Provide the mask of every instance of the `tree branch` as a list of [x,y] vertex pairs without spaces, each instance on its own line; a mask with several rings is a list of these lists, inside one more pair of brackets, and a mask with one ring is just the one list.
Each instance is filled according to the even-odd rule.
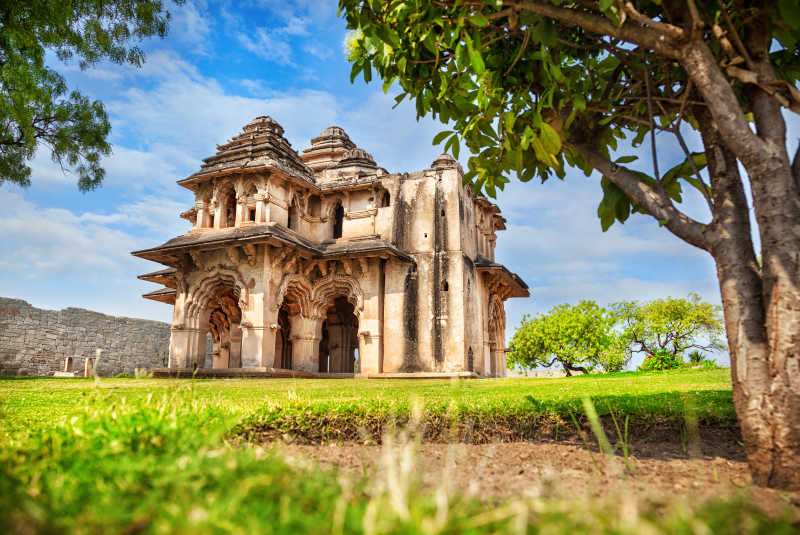
[[643,26],[651,28],[656,31],[673,39],[680,40],[683,36],[684,33],[682,29],[676,26],[656,21],[644,15],[635,9],[632,3],[628,0],[622,2],[625,12],[630,18]]
[[797,186],[798,192],[800,195],[800,143],[799,143],[792,162],[792,173],[795,179]]
[[606,156],[587,144],[571,145],[577,150],[590,166],[599,171],[621,189],[626,195],[679,238],[701,249],[709,250],[710,244],[704,232],[705,226],[676,209],[671,200],[663,190],[646,183],[630,170],[611,161]]
[[683,39],[685,34],[682,29],[678,28],[668,34],[661,33],[654,28],[624,24],[620,28],[616,26],[607,18],[567,8],[558,7],[551,4],[536,1],[514,0],[505,0],[503,5],[524,9],[569,25],[581,27],[590,32],[602,35],[607,35],[650,48],[665,56],[677,59],[679,56],[677,44]]
[[745,158],[750,163],[762,154],[764,143],[751,129],[732,87],[719,68],[713,55],[705,43],[701,41],[693,41],[681,50],[681,62],[706,103],[717,125],[719,132],[725,143],[739,159]]

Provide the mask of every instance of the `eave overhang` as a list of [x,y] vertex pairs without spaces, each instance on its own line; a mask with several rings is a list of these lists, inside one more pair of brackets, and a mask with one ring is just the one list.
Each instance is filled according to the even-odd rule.
[[390,243],[378,238],[362,240],[343,240],[314,244],[302,238],[294,232],[276,223],[249,225],[224,229],[194,231],[172,239],[158,247],[131,252],[133,256],[177,267],[182,256],[193,250],[209,250],[255,243],[263,243],[294,248],[309,258],[333,258],[356,255],[365,256],[393,256],[406,261],[413,261],[412,257]]
[[168,288],[165,288],[150,292],[142,295],[144,298],[169,304],[174,305],[176,298],[177,289]]
[[176,268],[170,267],[165,269],[137,276],[138,279],[163,285],[169,288],[177,288],[176,273]]
[[511,271],[503,265],[489,260],[483,257],[479,256],[475,263],[476,271],[490,274],[499,278],[503,284],[509,287],[510,291],[509,297],[514,297],[525,298],[530,297],[530,292],[528,286],[519,275]]

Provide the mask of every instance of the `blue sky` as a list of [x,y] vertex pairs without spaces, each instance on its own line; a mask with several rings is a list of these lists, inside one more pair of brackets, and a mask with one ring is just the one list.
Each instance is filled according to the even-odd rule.
[[[137,280],[135,275],[159,269],[158,265],[129,256],[130,251],[153,246],[188,230],[189,224],[177,216],[194,202],[190,193],[174,183],[198,169],[200,162],[256,115],[268,114],[280,122],[296,151],[307,147],[310,139],[330,124],[342,126],[357,144],[372,153],[378,163],[392,172],[426,169],[441,151],[430,142],[442,126],[429,120],[416,121],[413,106],[392,107],[396,90],[383,94],[380,82],[351,84],[343,45],[346,33],[344,21],[336,16],[336,3],[328,0],[297,1],[256,0],[236,3],[192,2],[174,8],[170,36],[143,43],[148,57],[142,69],[104,64],[81,73],[76,64],[52,63],[76,88],[104,101],[111,117],[114,154],[103,162],[108,172],[102,189],[84,195],[77,190],[75,175],[65,174],[42,151],[33,162],[32,187],[23,189],[7,184],[0,185],[0,208],[4,214],[5,230],[0,249],[0,295],[25,299],[35,306],[54,309],[75,306],[113,314],[170,321],[171,307],[139,297],[157,286]],[[648,299],[696,292],[711,302],[720,303],[713,262],[707,254],[678,240],[646,216],[637,215],[603,234],[596,212],[601,193],[598,175],[587,178],[572,170],[564,181],[511,183],[497,199],[510,223],[498,239],[497,259],[519,273],[532,287],[532,298],[508,302],[508,337],[525,313],[541,313],[560,303],[592,298],[603,304],[624,299]],[[709,218],[701,199],[688,197],[686,211],[707,222]],[[664,143],[662,168],[666,169],[680,158],[674,147]],[[641,150],[641,162],[650,162],[647,150]]]

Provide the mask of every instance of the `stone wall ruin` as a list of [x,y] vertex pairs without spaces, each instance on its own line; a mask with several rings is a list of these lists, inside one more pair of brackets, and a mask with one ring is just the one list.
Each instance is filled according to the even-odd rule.
[[97,349],[104,350],[95,369],[96,375],[109,377],[124,372],[132,375],[136,368],[164,367],[167,363],[170,338],[170,325],[162,322],[107,315],[88,310],[70,307],[62,310],[45,310],[33,307],[24,300],[0,297],[0,375],[52,376],[56,371],[64,371],[65,359],[73,356],[72,368],[79,376],[83,372],[86,358],[94,357]]

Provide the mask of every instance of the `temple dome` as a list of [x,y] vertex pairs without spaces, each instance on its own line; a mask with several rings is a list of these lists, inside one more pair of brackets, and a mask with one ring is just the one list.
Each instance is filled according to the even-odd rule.
[[326,169],[338,164],[345,156],[349,150],[356,148],[355,144],[351,141],[344,129],[338,126],[332,125],[321,131],[319,135],[311,140],[311,146],[303,151],[302,160],[318,175]]
[[334,137],[338,137],[342,138],[349,139],[349,137],[342,127],[336,126],[329,126],[319,133],[317,137],[312,140],[312,147],[315,141],[322,139],[320,138]]
[[275,133],[282,136],[284,132],[283,128],[273,119],[269,116],[263,115],[265,116],[258,116],[243,127],[243,132],[248,133],[263,132],[267,131]]
[[457,161],[449,154],[443,153],[435,159],[432,164],[432,168],[448,168],[455,167],[459,165]]
[[241,132],[222,145],[218,145],[216,154],[203,160],[201,170],[189,178],[195,178],[238,170],[260,168],[274,168],[285,174],[313,183],[313,172],[301,159],[283,135],[284,129],[271,117],[264,115],[256,118],[244,125]]
[[375,162],[371,154],[361,148],[357,147],[347,151],[339,164],[348,164],[352,163],[359,164],[365,164],[375,165]]

